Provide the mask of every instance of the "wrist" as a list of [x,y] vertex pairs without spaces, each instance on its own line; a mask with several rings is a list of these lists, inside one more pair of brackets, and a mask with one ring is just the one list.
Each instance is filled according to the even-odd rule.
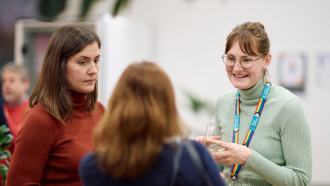
[[244,166],[246,162],[249,158],[252,153],[252,150],[246,147],[245,153],[243,154],[243,158],[242,158],[244,162],[242,165],[243,166]]

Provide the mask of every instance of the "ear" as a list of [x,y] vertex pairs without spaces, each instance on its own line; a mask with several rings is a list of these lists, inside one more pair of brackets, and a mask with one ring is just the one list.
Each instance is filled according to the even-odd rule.
[[272,57],[270,53],[268,54],[267,54],[265,58],[265,62],[263,68],[266,69],[267,69],[267,68],[271,62]]

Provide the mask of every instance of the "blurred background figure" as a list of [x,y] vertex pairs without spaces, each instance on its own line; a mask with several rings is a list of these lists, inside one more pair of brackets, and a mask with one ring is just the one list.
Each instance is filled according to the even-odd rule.
[[9,62],[2,68],[1,72],[2,92],[3,98],[5,102],[3,107],[6,119],[12,135],[13,135],[14,139],[11,144],[9,151],[13,154],[15,146],[15,141],[21,124],[26,113],[29,109],[29,104],[28,106],[29,101],[27,93],[30,87],[30,82],[29,78],[28,69],[24,65],[11,62]]
[[[102,186],[108,185],[115,186],[120,185],[135,186],[133,185],[154,186],[169,186],[173,177],[173,161],[176,151],[180,151],[175,146],[176,142],[186,138],[187,132],[179,117],[176,106],[174,92],[172,85],[167,75],[158,65],[148,62],[133,63],[123,72],[108,103],[108,109],[100,124],[95,128],[93,137],[95,146],[95,150],[84,157],[80,164],[79,171],[82,181],[85,186]],[[176,186],[198,186],[207,185],[200,174],[186,148],[183,148],[179,163],[178,174],[175,183]],[[200,170],[207,174],[214,186],[220,186],[224,185],[220,177],[215,163],[207,150],[200,144],[193,142],[193,145],[197,151],[205,170]]]

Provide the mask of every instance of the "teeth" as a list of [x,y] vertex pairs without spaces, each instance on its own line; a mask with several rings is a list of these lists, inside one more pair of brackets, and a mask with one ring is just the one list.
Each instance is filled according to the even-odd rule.
[[241,78],[247,76],[245,75],[235,75],[235,77],[237,77]]

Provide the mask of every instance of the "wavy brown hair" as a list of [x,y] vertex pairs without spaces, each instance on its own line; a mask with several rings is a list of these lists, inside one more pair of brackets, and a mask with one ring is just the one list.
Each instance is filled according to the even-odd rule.
[[[73,105],[66,79],[66,64],[69,57],[79,52],[87,45],[97,42],[100,49],[101,45],[100,39],[90,26],[79,24],[72,24],[63,26],[54,32],[51,37],[47,47],[41,71],[29,100],[29,104],[30,108],[41,102],[44,109],[50,114],[62,122],[72,114]],[[86,99],[85,103],[87,111],[91,114],[96,106],[97,102],[97,81],[93,92],[86,94]]]
[[114,179],[127,178],[133,178],[139,175],[148,169],[156,159],[163,148],[164,142],[167,138],[178,136],[185,136],[184,128],[179,119],[175,103],[174,93],[172,85],[168,77],[162,69],[156,64],[149,62],[144,62],[140,63],[133,63],[124,71],[120,78],[108,103],[108,109],[99,125],[95,129],[93,135],[95,147],[94,155],[96,155],[99,168],[110,174]]
[[246,22],[242,24],[235,27],[232,32],[228,35],[226,43],[225,54],[229,51],[233,43],[238,39],[239,41],[239,45],[242,51],[247,54],[253,56],[259,56],[257,55],[263,56],[267,55],[269,53],[270,43],[268,36],[265,30],[264,25],[259,22]]

